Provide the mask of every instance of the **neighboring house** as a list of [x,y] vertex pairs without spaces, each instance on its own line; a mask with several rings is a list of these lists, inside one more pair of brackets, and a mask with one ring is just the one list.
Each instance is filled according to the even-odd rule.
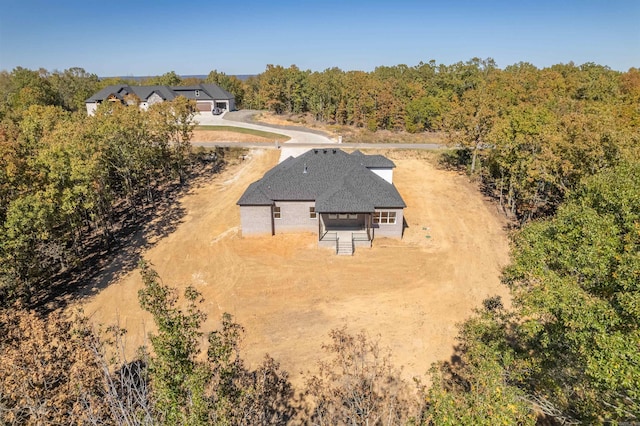
[[215,107],[228,111],[235,110],[235,100],[233,95],[214,84],[201,84],[194,86],[131,86],[122,84],[107,86],[89,98],[85,102],[88,115],[93,115],[99,104],[106,101],[119,102],[130,105],[137,103],[141,109],[146,109],[154,103],[169,101],[179,96],[183,96],[189,99],[195,100],[198,111],[212,111]]
[[393,162],[381,155],[366,155],[358,151],[349,154],[337,148],[311,149],[297,158],[290,157],[269,171],[260,179],[249,186],[237,203],[240,207],[242,236],[309,231],[318,233],[319,246],[334,247],[339,254],[352,254],[356,246],[370,246],[375,236],[402,238],[404,219],[403,212],[406,205],[393,183]]

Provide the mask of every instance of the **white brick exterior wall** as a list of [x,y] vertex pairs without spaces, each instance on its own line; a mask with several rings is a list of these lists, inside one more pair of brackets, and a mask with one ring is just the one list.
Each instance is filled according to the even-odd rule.
[[372,226],[374,234],[374,238],[377,237],[382,237],[401,238],[403,230],[403,209],[378,209],[375,211],[383,211],[396,212],[396,224],[379,224],[373,223]]
[[281,219],[274,219],[275,233],[292,232],[304,232],[302,231],[318,232],[318,223],[317,214],[315,219],[310,219],[309,208],[315,206],[315,202],[311,201],[294,202],[290,201],[277,201],[274,206],[280,207],[281,213]]
[[272,235],[272,213],[271,206],[240,206],[241,230],[243,236],[258,235]]

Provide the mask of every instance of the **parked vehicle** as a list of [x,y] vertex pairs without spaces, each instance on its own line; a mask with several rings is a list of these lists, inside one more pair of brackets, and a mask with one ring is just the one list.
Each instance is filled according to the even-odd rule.
[[223,111],[221,108],[215,107],[216,108],[212,109],[212,114],[215,115],[220,115],[224,112]]

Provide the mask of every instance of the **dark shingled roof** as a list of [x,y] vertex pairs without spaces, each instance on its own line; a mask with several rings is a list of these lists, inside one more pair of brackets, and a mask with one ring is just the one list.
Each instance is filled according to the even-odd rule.
[[93,102],[102,101],[108,98],[112,94],[116,96],[120,99],[123,97],[117,94],[123,89],[124,89],[131,93],[132,91],[130,87],[126,85],[111,85],[102,89],[90,97],[84,102]]
[[[111,85],[104,88],[93,95],[85,101],[87,103],[100,102],[105,100],[112,94],[116,96],[121,100],[126,93],[134,94],[143,101],[146,101],[153,92],[157,93],[165,100],[171,100],[180,95],[184,96],[191,99],[208,100],[229,100],[235,98],[232,94],[226,91],[214,84],[202,84],[194,86],[161,86],[157,85],[153,86],[132,86],[122,84],[118,85]],[[200,96],[196,97],[195,92],[196,90],[200,91]]]
[[357,150],[350,155],[357,157],[365,167],[370,168],[395,168],[395,164],[387,158],[381,155],[364,155],[361,151]]
[[176,94],[172,92],[170,88],[166,86],[134,86],[130,88],[133,90],[133,91],[141,100],[146,101],[154,92],[158,94],[163,100],[171,100],[175,98]]
[[234,95],[215,84],[201,84],[200,86],[210,95],[212,99],[219,100],[229,99],[233,99]]
[[[266,173],[263,178],[251,184],[236,204],[243,205],[270,205],[277,201],[316,201],[316,211],[326,213],[340,213],[345,212],[358,213],[373,212],[375,208],[404,208],[406,205],[394,185],[388,182],[371,171],[367,167],[395,167],[394,163],[382,156],[370,156],[359,153],[349,154],[339,149],[329,148],[325,149],[313,149],[296,158],[290,157]],[[384,158],[383,163],[378,157]]]

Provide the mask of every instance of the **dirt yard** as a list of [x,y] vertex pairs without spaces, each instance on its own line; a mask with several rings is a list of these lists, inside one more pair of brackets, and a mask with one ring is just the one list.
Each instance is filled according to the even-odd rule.
[[[433,154],[399,151],[387,155],[396,162],[394,182],[408,205],[405,214],[408,225],[403,240],[376,239],[372,249],[358,249],[353,257],[339,257],[331,250],[318,248],[314,233],[242,238],[239,226],[239,210],[235,203],[248,185],[277,163],[279,151],[255,149],[247,161],[232,166],[183,198],[181,202],[187,213],[175,232],[157,242],[143,257],[153,263],[165,283],[182,289],[190,283],[201,291],[205,300],[201,306],[207,312],[206,331],[217,328],[222,312],[230,312],[246,329],[244,348],[247,359],[254,367],[268,351],[290,373],[295,384],[300,380],[300,372],[314,369],[330,330],[346,324],[351,331],[365,330],[372,337],[380,336],[381,343],[393,351],[395,364],[404,366],[404,376],[423,375],[434,361],[449,359],[453,352],[458,323],[471,314],[485,297],[498,294],[508,299],[508,290],[499,283],[499,271],[509,260],[505,222],[467,179],[456,173],[437,169],[427,157]],[[84,303],[84,311],[97,323],[107,325],[117,322],[128,330],[128,345],[131,352],[145,341],[145,335],[153,329],[152,319],[138,308],[137,292],[141,285],[139,273],[135,270]]]

